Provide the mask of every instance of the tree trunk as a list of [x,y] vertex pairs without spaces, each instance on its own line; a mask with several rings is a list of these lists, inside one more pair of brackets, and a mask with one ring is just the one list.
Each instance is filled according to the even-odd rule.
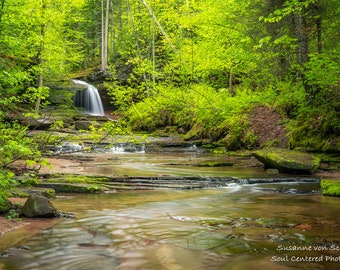
[[1,3],[0,18],[0,23],[1,25],[2,16],[5,2],[5,0],[2,0]]
[[105,24],[104,47],[104,69],[106,70],[108,62],[108,37],[109,19],[109,1],[111,0],[106,0],[106,13]]
[[104,6],[104,0],[102,0],[101,3],[101,66],[100,71],[105,71],[107,67],[108,59],[108,41],[109,11],[109,6],[110,0],[106,0],[106,4]]
[[105,70],[104,57],[104,49],[105,31],[104,20],[105,22],[104,13],[104,0],[102,0],[101,3],[101,66],[100,70],[103,71]]
[[308,51],[308,39],[306,33],[306,21],[303,15],[299,14],[295,13],[297,14],[293,14],[293,28],[295,36],[297,39],[298,44],[297,55],[297,61],[300,66],[302,66],[309,61]]
[[318,53],[321,54],[323,50],[322,41],[322,20],[320,16],[319,19],[318,17],[316,22],[317,30],[317,41]]
[[234,75],[233,74],[233,70],[231,67],[229,74],[229,93],[233,96],[235,96],[235,92],[233,82]]
[[145,0],[141,0],[143,4],[146,8],[149,14],[154,22],[157,26],[164,37],[168,42],[173,50],[176,50],[174,45],[172,43],[170,39],[159,22],[158,21],[152,10],[150,8]]
[[42,24],[41,25],[41,39],[40,46],[38,54],[39,70],[38,88],[37,91],[38,91],[37,95],[37,99],[35,103],[35,112],[38,113],[39,113],[41,101],[41,95],[40,97],[39,92],[42,88],[43,86],[43,82],[44,74],[43,76],[44,69],[43,65],[44,65],[43,53],[45,44],[44,45],[45,31],[45,23],[44,18],[45,20],[45,14],[46,4],[44,0],[42,0],[41,3],[41,9],[42,7],[41,13],[42,11],[41,16],[43,20]]

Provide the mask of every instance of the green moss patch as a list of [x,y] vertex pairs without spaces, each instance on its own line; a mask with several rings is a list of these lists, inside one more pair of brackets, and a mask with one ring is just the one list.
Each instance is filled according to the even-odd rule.
[[197,164],[198,167],[228,167],[233,166],[233,163],[231,162],[214,161],[209,161],[211,162],[202,162]]
[[319,167],[320,163],[320,158],[314,156],[304,152],[295,151],[287,149],[281,148],[268,147],[260,150],[254,151],[253,154],[258,160],[264,164],[265,168],[274,168],[278,169],[281,173],[290,173],[311,174],[315,173]]
[[338,180],[329,180],[323,179],[325,180],[321,180],[322,195],[329,196],[335,196],[339,197],[340,195],[340,179]]

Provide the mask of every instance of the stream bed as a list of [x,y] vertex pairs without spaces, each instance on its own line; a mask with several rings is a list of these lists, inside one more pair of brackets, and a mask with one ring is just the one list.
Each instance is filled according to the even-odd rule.
[[[180,270],[257,269],[340,269],[340,233],[339,198],[321,196],[319,182],[299,181],[298,176],[294,182],[267,183],[229,183],[220,187],[189,190],[172,189],[134,190],[103,194],[62,194],[53,202],[60,212],[73,212],[77,217],[73,219],[61,218],[43,230],[26,227],[0,240],[0,269],[13,270],[27,269],[52,270],[56,269],[89,270]],[[231,167],[227,168],[198,168],[182,165],[194,159],[205,159],[204,155],[152,156],[137,154],[112,154],[94,162],[84,163],[81,172],[107,175],[128,173],[128,175],[190,175],[245,177],[254,179],[265,176],[262,169],[256,168]]]

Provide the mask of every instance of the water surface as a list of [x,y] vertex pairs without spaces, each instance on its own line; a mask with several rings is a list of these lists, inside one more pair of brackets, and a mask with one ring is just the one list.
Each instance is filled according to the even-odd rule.
[[[9,234],[0,239],[0,269],[13,270],[79,270],[110,270],[169,270],[274,269],[340,269],[340,235],[339,198],[325,197],[321,196],[319,183],[301,183],[297,182],[286,183],[246,184],[241,185],[229,182],[218,188],[191,190],[160,190],[128,191],[105,194],[82,195],[66,194],[57,198],[54,203],[59,210],[65,212],[74,212],[76,219],[61,218],[41,228],[27,227]],[[250,159],[236,158],[199,153],[191,150],[180,153],[151,154],[140,151],[136,153],[116,152],[108,152],[97,154],[77,154],[81,161],[74,170],[89,175],[122,176],[167,176],[176,177],[185,176],[254,178],[267,177],[263,169]],[[207,161],[232,161],[235,165],[228,167],[200,167],[195,165]]]
[[[62,211],[73,211],[77,214],[77,219],[61,219],[52,227],[39,232],[33,236],[18,243],[21,248],[13,247],[2,253],[8,258],[2,258],[3,269],[127,269],[148,269],[152,270],[165,269],[205,270],[220,269],[266,269],[338,269],[340,261],[334,262],[325,261],[339,258],[340,228],[339,215],[339,198],[322,197],[316,194],[299,194],[299,190],[318,190],[318,184],[295,184],[273,185],[234,185],[221,189],[215,189],[188,191],[171,190],[153,191],[140,191],[93,195],[77,195],[56,199],[55,204]],[[300,259],[314,259],[322,257],[322,262],[295,262]],[[305,250],[293,251],[283,249],[294,249],[299,247]],[[313,249],[325,249],[319,252]]]

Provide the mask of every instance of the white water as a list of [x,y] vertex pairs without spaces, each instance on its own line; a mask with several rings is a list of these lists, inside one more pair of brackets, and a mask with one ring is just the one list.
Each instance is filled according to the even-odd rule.
[[74,83],[86,86],[88,88],[87,89],[83,91],[79,91],[76,96],[76,104],[74,104],[78,107],[84,107],[86,111],[86,113],[93,115],[104,115],[104,111],[101,99],[97,88],[94,86],[83,81],[79,80],[73,80]]

